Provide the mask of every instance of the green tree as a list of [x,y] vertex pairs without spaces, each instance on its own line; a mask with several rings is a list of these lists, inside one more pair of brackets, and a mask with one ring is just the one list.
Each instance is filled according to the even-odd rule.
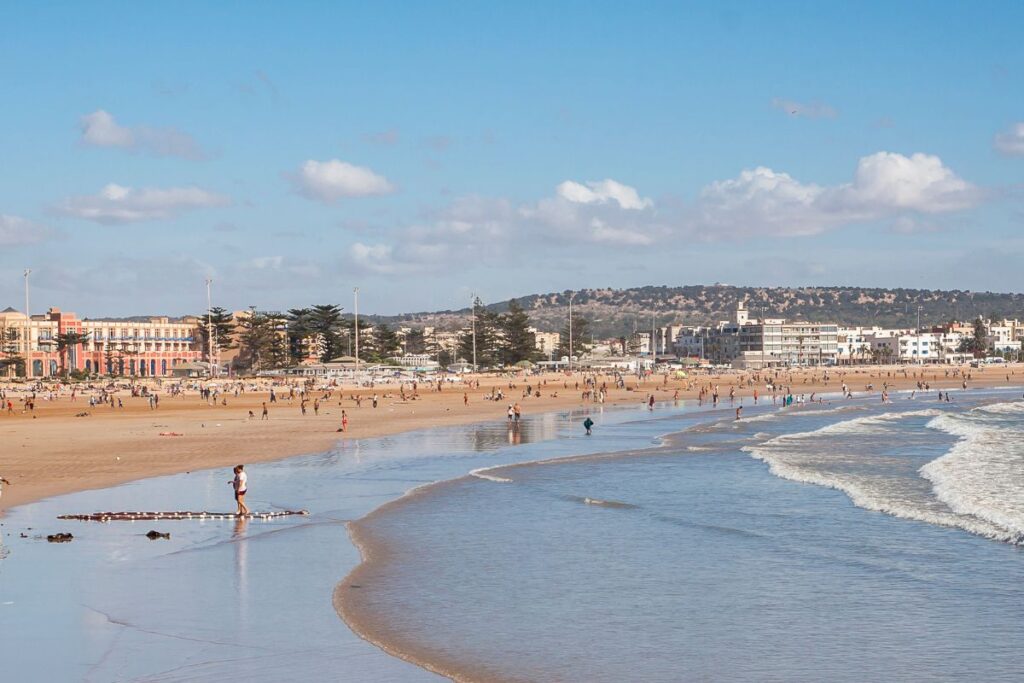
[[427,352],[427,341],[423,329],[411,329],[405,336],[404,344],[406,353],[412,355],[423,354]]
[[568,321],[560,334],[560,340],[557,354],[558,358],[570,356],[580,357],[589,350],[589,345],[586,340],[590,333],[590,325],[588,320],[581,315],[575,314],[572,317],[572,345],[571,354],[569,349],[570,329]]
[[[301,362],[307,356],[307,346],[314,335],[312,317],[312,309],[308,308],[289,309],[287,316],[287,332],[288,354],[293,363]],[[317,361],[323,358],[318,354]]]
[[115,370],[117,357],[114,350],[113,343],[108,340],[105,344],[103,349],[104,361],[107,372],[112,378],[116,374]]
[[426,338],[425,353],[437,360],[438,364],[442,367],[446,367],[454,362],[451,352],[439,344],[437,336],[437,330],[435,329],[433,334]]
[[21,375],[25,375],[25,360],[20,354],[19,344],[20,336],[19,330],[13,327],[7,328],[0,328],[0,372],[8,373],[13,372],[15,376]]
[[291,364],[288,339],[288,316],[278,313],[267,313],[267,323],[271,332],[268,345],[266,369],[277,369],[287,367]]
[[498,323],[500,331],[499,356],[501,362],[507,366],[513,365],[521,361],[534,361],[540,356],[536,348],[536,334],[530,330],[530,318],[515,300],[510,300],[507,313],[500,316]]
[[199,323],[197,327],[197,343],[205,354],[210,347],[210,337],[212,333],[214,349],[226,350],[236,347],[234,336],[236,325],[231,313],[220,307],[211,307],[207,313],[197,316]]
[[342,315],[342,308],[337,305],[329,304],[327,305],[314,305],[310,311],[310,332],[317,337],[321,352],[320,360],[328,360],[344,355],[347,344],[344,333],[347,327]]
[[61,375],[66,374],[66,368],[69,352],[80,345],[88,342],[89,338],[89,334],[70,331],[56,335],[55,340],[57,350],[60,355],[61,365]]
[[475,332],[476,363],[478,367],[494,367],[499,361],[499,332],[500,328],[498,316],[485,308],[479,298],[474,303],[474,313],[470,329],[464,331],[459,340],[458,352],[460,357],[468,362],[473,363],[474,324]]
[[273,367],[278,359],[281,345],[287,347],[277,339],[276,319],[251,307],[250,312],[239,319],[238,341],[240,352],[237,362],[241,368],[246,368],[251,374]]
[[367,356],[379,362],[395,355],[400,347],[400,342],[397,334],[389,325],[381,323],[373,327],[372,334],[369,339],[370,343],[367,352]]
[[984,357],[989,349],[987,338],[988,332],[987,327],[984,320],[979,316],[973,323],[973,333],[971,337],[965,337],[961,342],[958,350],[963,353],[971,353],[976,357]]

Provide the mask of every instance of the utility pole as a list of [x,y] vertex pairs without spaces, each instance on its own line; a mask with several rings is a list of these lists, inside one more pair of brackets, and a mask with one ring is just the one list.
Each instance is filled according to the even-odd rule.
[[653,370],[653,365],[656,360],[656,352],[657,348],[656,341],[656,312],[652,311],[652,322],[651,345],[652,368]]
[[25,374],[26,378],[31,377],[31,362],[30,358],[31,350],[31,323],[30,310],[29,287],[29,277],[31,273],[31,269],[26,268],[24,271],[25,297],[25,304],[26,326],[24,339],[25,349]]
[[921,355],[921,309],[924,307],[920,305],[918,307],[918,365],[920,366],[923,361]]
[[212,282],[212,278],[206,278],[205,282],[206,286],[208,309],[207,321],[208,351],[208,361],[210,364],[210,370],[212,376],[214,373],[214,365],[213,341],[212,312],[211,286]]
[[472,361],[473,371],[477,372],[477,360],[476,337],[476,328],[475,324],[476,308],[476,302],[477,298],[475,293],[471,293],[471,306],[472,310],[471,315],[472,343]]
[[358,313],[358,299],[359,287],[354,287],[354,327],[355,355],[356,363],[355,372],[356,386],[360,387],[359,356],[359,336]]
[[571,375],[572,369],[573,347],[573,321],[572,308],[573,300],[576,294],[575,292],[570,292],[569,301],[569,321],[568,329],[569,333],[568,352],[568,368]]
[[761,352],[761,358],[760,369],[763,373],[765,369],[764,361],[764,357],[767,331],[765,315],[765,306],[761,306],[760,309],[761,315],[760,319],[762,335]]

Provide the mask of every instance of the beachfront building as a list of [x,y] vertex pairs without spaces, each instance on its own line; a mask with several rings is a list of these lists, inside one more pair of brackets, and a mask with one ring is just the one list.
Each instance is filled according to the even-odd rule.
[[690,346],[699,338],[703,351],[703,357],[715,363],[730,364],[734,367],[749,369],[835,364],[838,356],[838,325],[834,323],[799,321],[790,321],[780,318],[755,319],[750,317],[742,301],[737,308],[733,321],[724,321],[700,336],[682,332],[678,338],[685,339]]
[[146,377],[151,376],[171,376],[174,366],[204,360],[204,351],[198,347],[195,323],[163,317],[124,319],[80,319],[73,313],[51,307],[45,314],[26,317],[24,313],[10,308],[0,312],[0,334],[10,341],[4,349],[23,360],[23,368],[18,374],[32,378],[55,377],[64,371]]
[[848,364],[865,363],[871,361],[871,338],[882,331],[881,327],[875,326],[871,327],[839,327],[837,334],[837,348],[836,361],[841,364]]
[[531,327],[527,330],[535,336],[535,346],[538,352],[546,359],[551,359],[559,348],[561,335],[556,332],[543,332]]
[[388,360],[390,364],[413,370],[419,372],[435,372],[439,368],[439,364],[433,357],[428,354],[404,354],[406,355],[390,357]]
[[997,353],[1020,352],[1024,339],[1024,324],[1015,319],[1011,320],[1005,319],[1000,321],[987,321],[987,342],[989,347]]

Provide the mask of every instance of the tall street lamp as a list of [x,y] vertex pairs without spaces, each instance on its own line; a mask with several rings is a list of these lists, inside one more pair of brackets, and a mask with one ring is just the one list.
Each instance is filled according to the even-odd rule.
[[577,292],[571,292],[569,298],[569,334],[568,357],[568,368],[571,374],[572,371],[573,348],[573,321],[572,308],[573,300]]
[[475,315],[476,317],[476,302],[477,298],[475,293],[471,293],[471,306],[472,310],[471,315],[472,343],[472,359],[473,371],[477,372],[477,359],[476,336]]
[[208,361],[210,364],[211,375],[214,374],[213,332],[212,321],[212,308],[211,289],[212,279],[207,277],[205,281],[206,287],[208,310],[207,320],[208,352]]
[[29,295],[29,277],[31,273],[31,269],[26,268],[24,271],[25,291],[25,313],[26,319],[25,334],[24,338],[25,342],[25,374],[26,378],[31,377],[31,325]]
[[354,297],[354,331],[355,353],[355,376],[357,388],[360,386],[359,350],[359,336],[358,313],[358,299],[359,287],[354,287],[353,291]]

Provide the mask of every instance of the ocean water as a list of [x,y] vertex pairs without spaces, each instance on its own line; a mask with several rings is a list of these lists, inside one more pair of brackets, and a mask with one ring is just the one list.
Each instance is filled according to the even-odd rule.
[[[238,523],[232,519],[95,523],[57,520],[63,514],[126,510],[233,510],[229,469],[198,471],[57,497],[6,511],[0,522],[0,678],[21,683],[63,681],[310,681],[333,680],[387,682],[436,681],[442,678],[385,653],[356,636],[340,618],[331,601],[338,582],[359,563],[359,553],[350,541],[345,524],[420,486],[495,465],[652,444],[652,433],[669,431],[671,427],[651,429],[651,424],[699,421],[703,414],[684,406],[664,406],[654,413],[638,408],[527,416],[520,429],[510,433],[501,410],[493,423],[430,430],[367,440],[343,440],[327,452],[249,466],[249,505],[253,510],[308,509],[310,515]],[[586,413],[596,420],[601,439],[584,439],[580,423]],[[68,544],[48,544],[45,535],[69,531],[76,537]],[[148,540],[144,535],[151,529],[172,534],[170,540]]]
[[[1017,681],[1024,644],[1024,408],[1019,392],[961,392],[949,403],[897,393],[891,403],[840,400],[799,409],[752,411],[750,420],[709,413],[661,440],[658,447],[498,468],[418,490],[352,525],[371,559],[338,588],[343,612],[361,633],[397,655],[463,681],[675,681],[708,680],[805,681]],[[669,424],[646,424],[653,433]]]
[[[1019,392],[971,391],[954,394],[952,404],[898,395],[886,406],[876,400],[838,400],[793,410],[746,405],[744,420],[732,420],[732,410],[686,404],[532,416],[514,433],[502,422],[341,443],[329,452],[249,467],[253,509],[306,508],[310,516],[243,523],[217,520],[102,524],[58,521],[57,514],[133,509],[231,509],[229,470],[196,472],[55,498],[9,511],[0,521],[0,653],[5,681],[431,681],[449,677],[485,681],[713,681],[1018,680],[1024,633],[1024,548],[1021,544],[1024,409]],[[73,543],[53,546],[40,537],[61,530],[75,533]],[[588,413],[598,422],[593,437],[584,437],[580,423]],[[171,540],[148,541],[149,528],[172,532]],[[365,564],[350,536],[370,555]]]

